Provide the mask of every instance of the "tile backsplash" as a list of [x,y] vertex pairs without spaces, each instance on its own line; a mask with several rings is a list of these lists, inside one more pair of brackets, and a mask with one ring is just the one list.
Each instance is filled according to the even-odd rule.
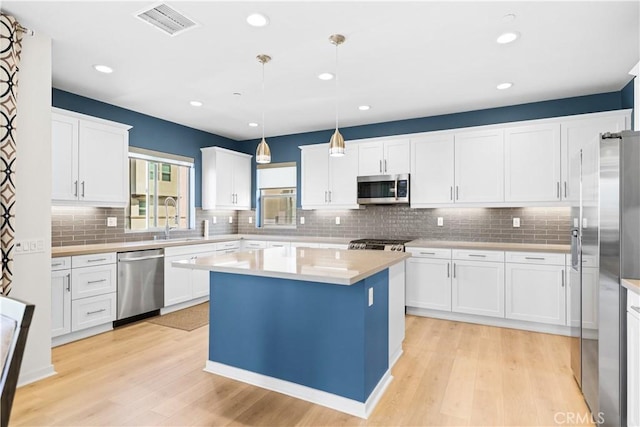
[[[203,219],[209,219],[209,235],[232,234],[253,234],[358,238],[420,238],[438,240],[555,244],[570,244],[569,231],[571,226],[570,207],[541,208],[471,208],[417,209],[401,206],[370,206],[357,210],[326,211],[322,210],[297,210],[298,225],[296,229],[255,228],[255,211],[210,211],[196,210],[196,229],[186,231],[172,230],[171,237],[188,237],[201,236],[203,232]],[[57,207],[52,207],[52,246],[63,246],[150,240],[157,236],[162,236],[164,232],[124,232],[125,209],[119,208]],[[117,217],[117,227],[107,227],[107,217]],[[521,225],[518,229],[512,226],[512,218],[520,218]],[[437,226],[437,217],[443,217],[443,226]],[[300,224],[300,217],[305,217],[305,225]],[[340,225],[335,224],[336,217],[340,217]],[[212,223],[215,215],[217,223]]]
[[[152,240],[156,236],[164,236],[164,231],[148,232],[125,232],[125,208],[64,207],[54,205],[52,209],[52,247],[60,246],[81,245],[103,243],[113,243],[148,240]],[[203,236],[203,219],[209,219],[209,235],[234,234],[238,233],[237,211],[203,211],[197,207],[196,211],[195,230],[171,230],[171,238]],[[117,217],[117,227],[107,227],[107,217]],[[220,220],[214,225],[212,219],[214,215]],[[229,216],[233,222],[229,223]]]
[[[239,211],[238,216],[238,232],[242,234],[268,234],[357,238],[420,238],[436,240],[502,242],[552,244],[570,244],[569,231],[571,226],[570,211],[569,207],[537,208],[458,208],[436,209],[413,209],[402,206],[368,206],[358,210],[325,211],[317,210],[297,210],[298,225],[296,229],[255,228],[255,223],[249,223],[249,217],[255,217],[255,211]],[[520,228],[513,228],[513,218],[520,218]],[[443,217],[443,226],[437,226],[437,217]],[[300,224],[300,217],[305,217],[305,225]],[[340,225],[336,225],[336,217],[340,217]]]

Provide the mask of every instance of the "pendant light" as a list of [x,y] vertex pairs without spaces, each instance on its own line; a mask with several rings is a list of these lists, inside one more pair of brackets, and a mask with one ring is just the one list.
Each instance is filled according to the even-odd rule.
[[336,126],[334,134],[331,137],[329,145],[329,152],[330,156],[337,157],[344,156],[345,152],[345,144],[343,136],[340,133],[338,127],[338,80],[339,76],[338,71],[338,46],[345,42],[345,36],[338,34],[334,34],[329,37],[329,41],[336,47],[335,60],[335,112],[335,118]]
[[265,88],[264,68],[265,64],[271,60],[270,56],[262,54],[257,56],[258,61],[262,64],[262,137],[261,141],[258,145],[256,151],[256,162],[260,164],[266,164],[271,162],[271,154],[270,149],[265,139],[265,103],[264,86]]

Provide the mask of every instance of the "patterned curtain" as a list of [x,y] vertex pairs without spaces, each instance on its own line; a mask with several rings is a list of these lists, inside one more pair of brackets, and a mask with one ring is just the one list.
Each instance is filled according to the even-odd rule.
[[7,295],[11,292],[13,269],[13,256],[15,233],[14,225],[15,215],[15,170],[16,152],[15,129],[17,110],[16,106],[19,71],[18,67],[21,51],[22,32],[17,21],[12,16],[0,14],[0,114],[1,118],[0,137],[0,245],[2,268],[2,284],[0,288],[0,294]]

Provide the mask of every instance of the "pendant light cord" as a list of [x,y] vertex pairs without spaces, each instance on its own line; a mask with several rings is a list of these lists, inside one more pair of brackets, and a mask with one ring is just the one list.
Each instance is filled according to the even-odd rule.
[[265,63],[263,60],[262,65],[262,117],[262,138],[264,141],[265,131],[265,104],[266,106],[265,99]]
[[338,48],[339,44],[337,42],[335,45],[336,50],[335,51],[335,115],[336,131],[338,128],[338,96],[339,92],[338,87]]

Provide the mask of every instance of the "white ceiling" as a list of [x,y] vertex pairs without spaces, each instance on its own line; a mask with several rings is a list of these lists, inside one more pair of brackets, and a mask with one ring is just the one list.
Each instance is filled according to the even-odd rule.
[[[266,66],[266,135],[271,136],[333,128],[334,124],[335,82],[318,80],[318,73],[334,70],[335,48],[327,39],[333,33],[345,34],[347,40],[339,49],[339,105],[340,127],[421,117],[619,90],[632,78],[627,72],[640,60],[639,2],[585,1],[557,2],[444,2],[415,1],[407,2],[317,2],[169,1],[165,2],[201,25],[173,38],[134,17],[135,13],[156,2],[32,2],[4,0],[1,6],[25,26],[53,38],[53,87],[238,140],[258,138],[262,128],[249,128],[248,122],[261,122],[261,66],[255,55],[265,53],[274,58]],[[257,11],[269,16],[270,26],[256,29],[245,24],[246,15]],[[507,29],[521,32],[521,38],[509,45],[497,45],[496,37]],[[112,75],[100,74],[93,70],[93,64],[106,64],[116,69]],[[514,83],[510,90],[496,91],[496,84],[506,81]],[[205,104],[199,108],[190,107],[189,100],[200,100]],[[511,23],[502,19],[505,14],[517,15]],[[372,109],[363,113],[357,107],[365,103]]]

